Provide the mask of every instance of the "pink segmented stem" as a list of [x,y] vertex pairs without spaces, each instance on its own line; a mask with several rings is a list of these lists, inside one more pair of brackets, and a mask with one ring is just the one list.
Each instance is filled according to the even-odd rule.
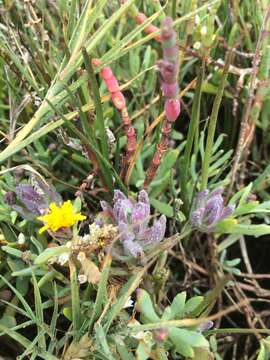
[[172,128],[172,124],[175,122],[179,115],[181,110],[180,103],[178,96],[179,92],[178,81],[178,73],[179,67],[178,54],[177,35],[172,26],[173,22],[172,18],[167,18],[163,21],[162,28],[161,39],[163,50],[163,59],[159,60],[157,64],[162,78],[161,82],[163,94],[165,98],[165,120],[163,124],[161,140],[157,146],[156,150],[146,175],[144,187],[147,187],[155,177],[163,156],[167,150],[169,145],[170,135]]
[[[126,155],[123,160],[121,176],[124,177],[127,170],[128,166],[131,161],[135,151],[136,147],[136,131],[131,122],[126,105],[125,97],[124,96],[120,89],[118,81],[115,76],[110,67],[106,65],[100,72],[100,74],[105,83],[108,90],[111,96],[112,101],[114,105],[118,110],[121,114],[124,131],[127,138],[126,151]],[[100,66],[102,62],[98,59],[93,59],[92,64],[96,66]]]
[[[134,17],[134,18],[137,24],[141,24],[145,22],[147,20],[147,16],[144,13],[140,12]],[[146,26],[143,31],[147,34],[151,34],[157,32],[159,30],[158,27],[155,26],[151,24],[147,26]],[[161,36],[159,35],[157,35],[153,38],[159,42],[161,42]]]

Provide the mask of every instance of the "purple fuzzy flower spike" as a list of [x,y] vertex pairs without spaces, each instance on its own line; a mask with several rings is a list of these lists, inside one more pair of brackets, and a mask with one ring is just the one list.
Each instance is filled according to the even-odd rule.
[[16,193],[17,197],[20,201],[28,210],[34,214],[38,215],[41,214],[42,209],[44,209],[48,207],[46,202],[40,194],[36,191],[32,185],[28,184],[19,184],[16,188]]
[[19,213],[25,218],[31,220],[44,213],[49,207],[50,203],[54,202],[59,203],[62,201],[61,196],[52,188],[47,185],[47,184],[40,181],[35,181],[35,185],[27,184],[18,184],[13,195],[12,204],[7,198],[7,201],[12,208]]
[[139,193],[137,202],[127,197],[120,191],[116,190],[114,194],[113,207],[111,207],[106,202],[102,202],[102,208],[105,215],[110,217],[111,222],[118,226],[120,237],[120,242],[122,243],[125,253],[134,257],[142,256],[144,248],[152,246],[160,242],[164,238],[166,226],[166,217],[163,215],[152,224],[154,225],[149,225],[150,219],[150,204],[147,192],[143,190]]
[[191,212],[190,219],[191,224],[199,230],[203,232],[213,232],[218,222],[226,218],[231,215],[234,211],[235,207],[232,205],[224,206],[224,200],[222,196],[223,191],[222,187],[211,192],[207,189],[203,191],[198,193],[194,200],[193,211]]

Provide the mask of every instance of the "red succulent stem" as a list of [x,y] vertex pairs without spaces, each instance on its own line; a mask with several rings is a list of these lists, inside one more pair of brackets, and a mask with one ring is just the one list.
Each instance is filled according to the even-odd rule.
[[[147,16],[144,13],[140,12],[134,17],[136,23],[138,24],[142,24],[143,23],[147,20]],[[159,28],[151,24],[147,26],[146,26],[143,31],[147,34],[151,34],[156,32],[159,31]],[[158,42],[161,42],[161,36],[159,34],[154,37]]]
[[172,26],[173,22],[172,18],[166,18],[163,22],[163,26],[161,36],[163,51],[163,59],[158,62],[158,66],[161,74],[162,91],[165,98],[165,120],[163,124],[161,140],[157,146],[155,154],[147,171],[144,186],[147,187],[155,177],[163,156],[168,148],[172,126],[180,114],[180,102],[178,97],[179,91],[177,79],[178,80],[179,63],[178,56],[179,51],[177,43],[177,36]]
[[[140,12],[139,11],[136,5],[132,4],[129,10],[129,14],[135,21],[138,25],[142,24],[148,19],[146,15],[144,13]],[[159,31],[159,28],[151,24],[148,24],[143,30],[146,34],[150,34],[155,33]],[[160,34],[158,34],[153,38],[159,42],[161,42],[161,38]],[[122,4],[124,4],[126,0],[121,0]]]
[[[124,96],[120,89],[118,81],[115,76],[110,67],[108,66],[102,69],[100,73],[101,77],[102,77],[111,96],[112,101],[114,105],[118,110],[121,114],[124,131],[127,138],[126,149],[126,155],[123,159],[121,177],[124,177],[127,170],[129,164],[132,160],[136,147],[136,131],[131,122],[126,105],[125,97]],[[100,66],[102,62],[98,59],[93,59],[92,64],[96,66]]]

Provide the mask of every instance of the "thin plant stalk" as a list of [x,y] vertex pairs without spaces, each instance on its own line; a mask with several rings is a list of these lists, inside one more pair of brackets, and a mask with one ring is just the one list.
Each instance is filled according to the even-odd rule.
[[92,65],[86,50],[84,47],[82,50],[82,52],[85,66],[88,73],[89,79],[91,81],[93,97],[96,113],[95,123],[94,124],[99,133],[102,153],[105,158],[108,159],[109,157],[108,143],[103,114],[99,89],[98,85]]
[[209,169],[212,152],[212,150],[218,115],[219,110],[226,82],[228,74],[229,67],[231,62],[232,52],[227,52],[225,60],[225,64],[217,94],[215,98],[209,122],[207,139],[205,151],[204,155],[202,171],[201,186],[201,191],[207,188],[208,179],[209,175]]
[[177,2],[177,0],[173,0],[172,3],[172,18],[175,19],[176,17]]
[[185,209],[188,210],[189,205],[189,201],[187,192],[187,188],[188,172],[190,165],[191,154],[196,132],[199,126],[200,110],[201,102],[202,86],[205,70],[205,62],[203,59],[202,65],[198,70],[197,84],[195,92],[193,104],[192,108],[191,119],[188,131],[187,139],[187,143],[186,143],[184,155],[181,168],[181,191]]

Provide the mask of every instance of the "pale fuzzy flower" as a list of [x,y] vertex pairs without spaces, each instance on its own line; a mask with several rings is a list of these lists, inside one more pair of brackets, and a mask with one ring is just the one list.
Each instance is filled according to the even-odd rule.
[[89,227],[90,235],[93,236],[100,231],[100,226],[98,224],[94,223],[90,224]]
[[197,26],[200,22],[200,18],[198,14],[196,14],[195,19],[195,23]]
[[134,306],[134,302],[131,298],[131,296],[129,296],[126,302],[123,307],[123,309],[127,308],[132,307]]
[[224,65],[224,62],[220,57],[216,62],[222,65]]
[[201,31],[200,32],[202,36],[205,36],[207,33],[207,27],[206,26],[202,26]]
[[83,274],[79,274],[81,275],[78,275],[78,280],[80,284],[83,284],[87,282],[87,276]]
[[72,244],[71,240],[70,242],[69,240],[66,244],[66,247],[71,248]]
[[194,43],[193,46],[194,49],[199,50],[201,47],[201,43],[198,41]]
[[105,128],[109,143],[110,144],[111,144],[115,143],[115,139],[116,140],[114,135],[113,132],[108,128],[110,127],[107,127]]
[[84,252],[80,252],[77,256],[77,259],[81,262],[85,260],[86,258],[86,254]]
[[41,98],[39,96],[35,96],[34,98],[34,102],[35,106],[40,106],[42,102]]
[[57,262],[62,266],[69,260],[70,254],[68,253],[64,253],[60,255],[59,254]]
[[18,238],[18,244],[23,245],[25,242],[25,237],[23,233],[19,233]]
[[79,238],[83,241],[82,242],[88,243],[89,242],[91,238],[89,234],[87,234]]

